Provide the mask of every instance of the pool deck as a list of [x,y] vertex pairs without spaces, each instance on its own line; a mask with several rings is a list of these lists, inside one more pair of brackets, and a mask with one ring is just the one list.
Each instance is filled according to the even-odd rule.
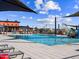
[[[62,59],[70,56],[79,55],[79,51],[74,51],[77,49],[79,49],[79,45],[70,45],[72,44],[61,45],[49,46],[42,44],[37,43],[33,43],[29,41],[19,40],[2,40],[1,39],[0,44],[9,44],[7,45],[12,46],[16,48],[16,50],[20,50],[24,52],[25,56],[23,57],[31,57],[33,59]],[[79,56],[75,57],[72,59],[79,59]],[[18,59],[22,59],[19,57],[15,58]],[[1,35],[0,39],[2,37]],[[3,37],[4,39],[6,38],[4,37]]]

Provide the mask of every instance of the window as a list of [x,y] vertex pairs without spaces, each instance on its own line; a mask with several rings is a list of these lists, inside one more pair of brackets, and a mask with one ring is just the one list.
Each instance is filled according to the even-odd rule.
[[14,25],[12,24],[11,24],[12,26]]
[[5,26],[5,24],[2,25]]
[[6,25],[9,26],[9,24]]
[[17,25],[18,24],[14,25],[17,26]]

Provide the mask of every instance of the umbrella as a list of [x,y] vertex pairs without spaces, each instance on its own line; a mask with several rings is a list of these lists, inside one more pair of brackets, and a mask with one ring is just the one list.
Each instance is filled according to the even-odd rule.
[[16,0],[0,0],[0,11],[23,11],[37,13],[31,9],[21,2],[22,1]]
[[76,12],[68,16],[64,16],[67,17],[79,17],[79,11],[77,12]]

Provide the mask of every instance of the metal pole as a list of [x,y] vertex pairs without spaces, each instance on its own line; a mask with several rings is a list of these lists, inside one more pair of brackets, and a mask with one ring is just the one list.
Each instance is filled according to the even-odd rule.
[[55,18],[55,35],[56,37],[57,29],[56,28],[57,24],[56,17]]
[[60,24],[58,24],[58,31],[60,28]]
[[76,31],[78,29],[77,25],[76,27]]

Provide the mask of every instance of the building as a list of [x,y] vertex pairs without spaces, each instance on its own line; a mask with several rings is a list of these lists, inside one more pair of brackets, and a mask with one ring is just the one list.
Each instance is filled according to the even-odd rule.
[[5,21],[0,21],[0,33],[4,32],[2,33],[7,32],[20,33],[32,33],[33,32],[33,28],[29,27],[28,25],[26,26],[22,26],[18,25],[21,23],[18,21],[11,21],[7,20]]
[[0,21],[0,31],[8,32],[17,31],[19,30],[19,23],[21,22],[15,21],[11,21],[5,20],[7,21]]

